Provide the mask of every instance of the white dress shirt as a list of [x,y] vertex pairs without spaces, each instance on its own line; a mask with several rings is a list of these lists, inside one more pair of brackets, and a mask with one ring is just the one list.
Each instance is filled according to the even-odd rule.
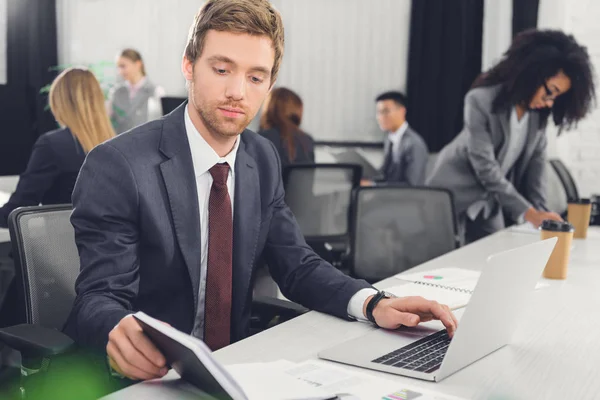
[[408,124],[406,120],[395,132],[388,133],[388,137],[390,141],[392,146],[392,150],[393,160],[397,160],[399,156],[399,149],[401,140],[403,136],[408,128]]
[[[227,162],[230,166],[230,170],[227,182],[227,186],[233,209],[235,190],[235,172],[234,167],[240,139],[238,138],[231,152],[224,157],[220,157],[210,146],[200,134],[194,126],[189,115],[188,104],[185,111],[185,127],[191,151],[198,194],[198,201],[200,216],[201,242],[201,261],[198,302],[198,311],[191,335],[202,339],[204,334],[204,314],[206,287],[208,242],[208,201],[213,180],[209,171],[215,164]],[[362,289],[353,296],[349,302],[347,311],[348,315],[356,319],[366,320],[363,313],[363,304],[369,296],[378,293],[373,289]]]
[[197,314],[192,332],[192,335],[199,338],[203,338],[204,332],[204,315],[207,271],[208,241],[209,234],[208,229],[208,211],[209,197],[213,179],[209,171],[212,167],[218,163],[228,163],[230,167],[227,184],[233,214],[235,183],[234,177],[235,173],[234,169],[236,156],[239,146],[239,138],[237,139],[231,152],[224,157],[220,157],[205,140],[194,126],[189,115],[188,104],[185,111],[185,127],[191,152],[198,195],[198,203],[200,215],[201,245],[201,262],[199,286]]

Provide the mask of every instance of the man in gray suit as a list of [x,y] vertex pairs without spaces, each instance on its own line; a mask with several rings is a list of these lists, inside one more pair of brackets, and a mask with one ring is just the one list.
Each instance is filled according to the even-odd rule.
[[166,359],[145,335],[131,313],[142,311],[198,338],[215,351],[248,335],[253,282],[259,259],[264,256],[272,276],[285,296],[310,308],[346,319],[368,319],[381,327],[395,329],[402,325],[412,326],[433,318],[441,319],[451,335],[458,325],[448,307],[419,297],[393,298],[372,288],[367,282],[350,278],[317,256],[304,240],[295,219],[285,203],[280,159],[273,143],[245,129],[256,114],[275,81],[283,53],[284,32],[281,17],[267,0],[208,0],[195,18],[181,65],[188,87],[188,101],[165,117],[136,128],[91,150],[83,166],[74,191],[72,221],[81,261],[81,272],[76,283],[77,296],[65,329],[80,345],[106,351],[113,371],[133,379],[150,379],[166,375]]
[[382,94],[376,98],[377,118],[380,129],[386,133],[384,144],[384,162],[380,170],[380,175],[374,179],[376,182],[404,184],[414,186],[424,185],[425,179],[425,174],[428,156],[428,148],[422,137],[411,128],[406,120],[406,98],[401,92],[391,91]]
[[463,131],[441,151],[427,184],[447,188],[453,191],[462,233],[467,243],[504,228],[504,212],[515,222],[526,220],[538,227],[546,219],[562,220],[560,216],[546,209],[546,154],[547,140],[544,129],[551,113],[556,125],[569,125],[579,120],[588,112],[594,92],[591,68],[586,50],[577,44],[573,37],[558,31],[528,31],[518,35],[500,63],[478,78],[465,98]]

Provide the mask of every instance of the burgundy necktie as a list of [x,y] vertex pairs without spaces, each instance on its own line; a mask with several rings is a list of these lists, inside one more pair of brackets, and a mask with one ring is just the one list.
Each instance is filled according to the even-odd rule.
[[233,242],[233,229],[232,208],[227,186],[229,167],[227,163],[214,165],[209,171],[213,178],[209,199],[208,214],[208,240],[207,273],[205,300],[205,342],[211,350],[215,351],[230,344],[231,307],[232,303],[232,264]]

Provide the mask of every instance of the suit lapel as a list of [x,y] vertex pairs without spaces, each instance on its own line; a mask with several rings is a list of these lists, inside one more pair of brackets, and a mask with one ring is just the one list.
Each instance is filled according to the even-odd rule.
[[165,185],[176,236],[185,263],[189,273],[193,291],[195,311],[198,303],[199,279],[201,263],[201,251],[200,220],[197,189],[193,163],[184,123],[185,102],[165,118],[160,147],[161,152],[166,156],[167,160],[160,164],[160,169]]
[[246,301],[246,295],[249,291],[252,273],[252,268],[255,260],[257,243],[261,224],[261,208],[260,183],[257,166],[254,158],[250,155],[242,134],[235,165],[234,219],[233,260],[233,296],[232,321],[241,321],[244,306],[251,306]]

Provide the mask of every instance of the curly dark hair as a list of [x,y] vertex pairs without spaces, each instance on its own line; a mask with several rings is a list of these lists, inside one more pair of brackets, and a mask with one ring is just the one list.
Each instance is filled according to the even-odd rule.
[[556,30],[539,30],[531,29],[517,35],[499,63],[478,77],[473,84],[472,88],[501,84],[502,88],[494,101],[493,107],[495,112],[520,104],[527,106],[538,89],[549,79],[561,71],[572,80],[570,90],[556,98],[552,108],[539,110],[541,123],[545,126],[551,112],[555,125],[569,128],[585,117],[595,103],[594,73],[586,47],[579,45],[573,36]]

